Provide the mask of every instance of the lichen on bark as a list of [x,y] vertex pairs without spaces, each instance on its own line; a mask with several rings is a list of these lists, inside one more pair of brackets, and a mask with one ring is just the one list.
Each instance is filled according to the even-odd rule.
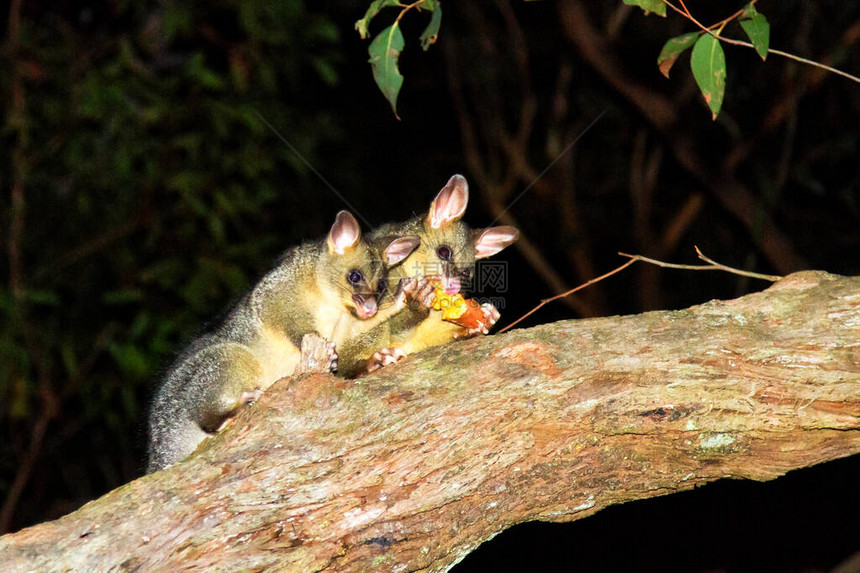
[[807,271],[790,276],[765,291],[730,301],[715,301],[680,311],[561,322],[458,343],[427,351],[355,382],[319,375],[281,381],[187,461],[127,485],[61,519],[0,538],[0,558],[15,570],[213,567],[232,570],[260,569],[361,571],[380,566],[393,570],[446,570],[476,546],[511,525],[529,520],[568,521],[590,515],[612,504],[685,490],[721,478],[771,479],[793,469],[860,452],[860,280]]

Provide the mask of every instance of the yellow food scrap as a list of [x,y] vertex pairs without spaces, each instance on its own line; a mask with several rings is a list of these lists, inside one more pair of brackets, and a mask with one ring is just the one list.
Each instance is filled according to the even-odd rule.
[[445,293],[441,285],[435,286],[435,297],[433,305],[434,310],[442,310],[442,320],[455,320],[461,317],[467,311],[468,306],[465,300],[461,294],[452,295]]

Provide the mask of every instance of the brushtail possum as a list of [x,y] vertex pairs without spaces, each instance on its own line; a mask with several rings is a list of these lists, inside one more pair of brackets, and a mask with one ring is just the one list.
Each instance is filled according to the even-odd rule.
[[224,320],[211,332],[195,340],[181,353],[165,376],[153,402],[149,422],[149,473],[164,468],[191,454],[203,439],[215,432],[244,405],[257,399],[262,391],[284,376],[307,371],[353,371],[364,366],[365,359],[340,351],[351,339],[364,334],[404,306],[402,295],[396,301],[387,288],[387,277],[390,268],[403,261],[419,244],[418,236],[405,234],[395,237],[363,241],[358,223],[350,213],[341,210],[325,239],[300,245],[285,252],[275,267],[231,309]]
[[372,240],[384,240],[394,236],[414,235],[420,237],[420,244],[404,261],[389,273],[390,284],[410,284],[408,291],[409,305],[374,330],[387,329],[387,335],[376,336],[376,340],[388,340],[388,345],[375,352],[367,363],[366,369],[370,371],[399,359],[408,354],[428,347],[447,343],[457,338],[485,334],[499,318],[498,310],[489,302],[482,305],[485,319],[478,328],[469,329],[441,320],[429,312],[434,299],[433,279],[440,281],[445,294],[455,294],[472,278],[476,260],[494,255],[517,240],[519,232],[512,226],[500,226],[472,230],[461,220],[468,204],[468,183],[462,175],[454,175],[434,198],[428,212],[403,223],[385,225],[372,232]]

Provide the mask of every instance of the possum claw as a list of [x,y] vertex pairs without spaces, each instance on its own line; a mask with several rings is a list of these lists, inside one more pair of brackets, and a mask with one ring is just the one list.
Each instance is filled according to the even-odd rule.
[[455,335],[456,339],[470,338],[479,335],[488,335],[490,327],[491,329],[500,317],[500,312],[490,303],[485,303],[480,306],[484,317],[475,327],[466,329],[461,333]]
[[408,278],[401,280],[401,293],[410,307],[416,310],[421,309],[431,309],[433,304],[435,295],[434,282],[438,282],[438,277],[430,276],[419,280],[413,277]]
[[374,353],[368,360],[365,369],[365,373],[370,373],[390,364],[392,364],[400,360],[405,357],[405,353],[400,348],[383,348]]
[[338,357],[334,343],[330,342],[316,334],[311,333],[303,336],[301,344],[301,357],[299,365],[297,369],[298,373],[320,372],[331,373],[337,370]]
[[435,296],[435,288],[429,277],[425,277],[419,281],[416,289],[412,296],[412,300],[416,301],[423,307],[427,309],[432,308]]

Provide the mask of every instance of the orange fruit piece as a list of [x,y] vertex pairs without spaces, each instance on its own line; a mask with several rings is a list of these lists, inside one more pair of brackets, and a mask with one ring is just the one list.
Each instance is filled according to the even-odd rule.
[[451,295],[444,292],[441,284],[435,286],[435,296],[433,304],[434,310],[442,310],[442,319],[452,321],[460,318],[468,311],[468,306],[463,296],[460,294]]

